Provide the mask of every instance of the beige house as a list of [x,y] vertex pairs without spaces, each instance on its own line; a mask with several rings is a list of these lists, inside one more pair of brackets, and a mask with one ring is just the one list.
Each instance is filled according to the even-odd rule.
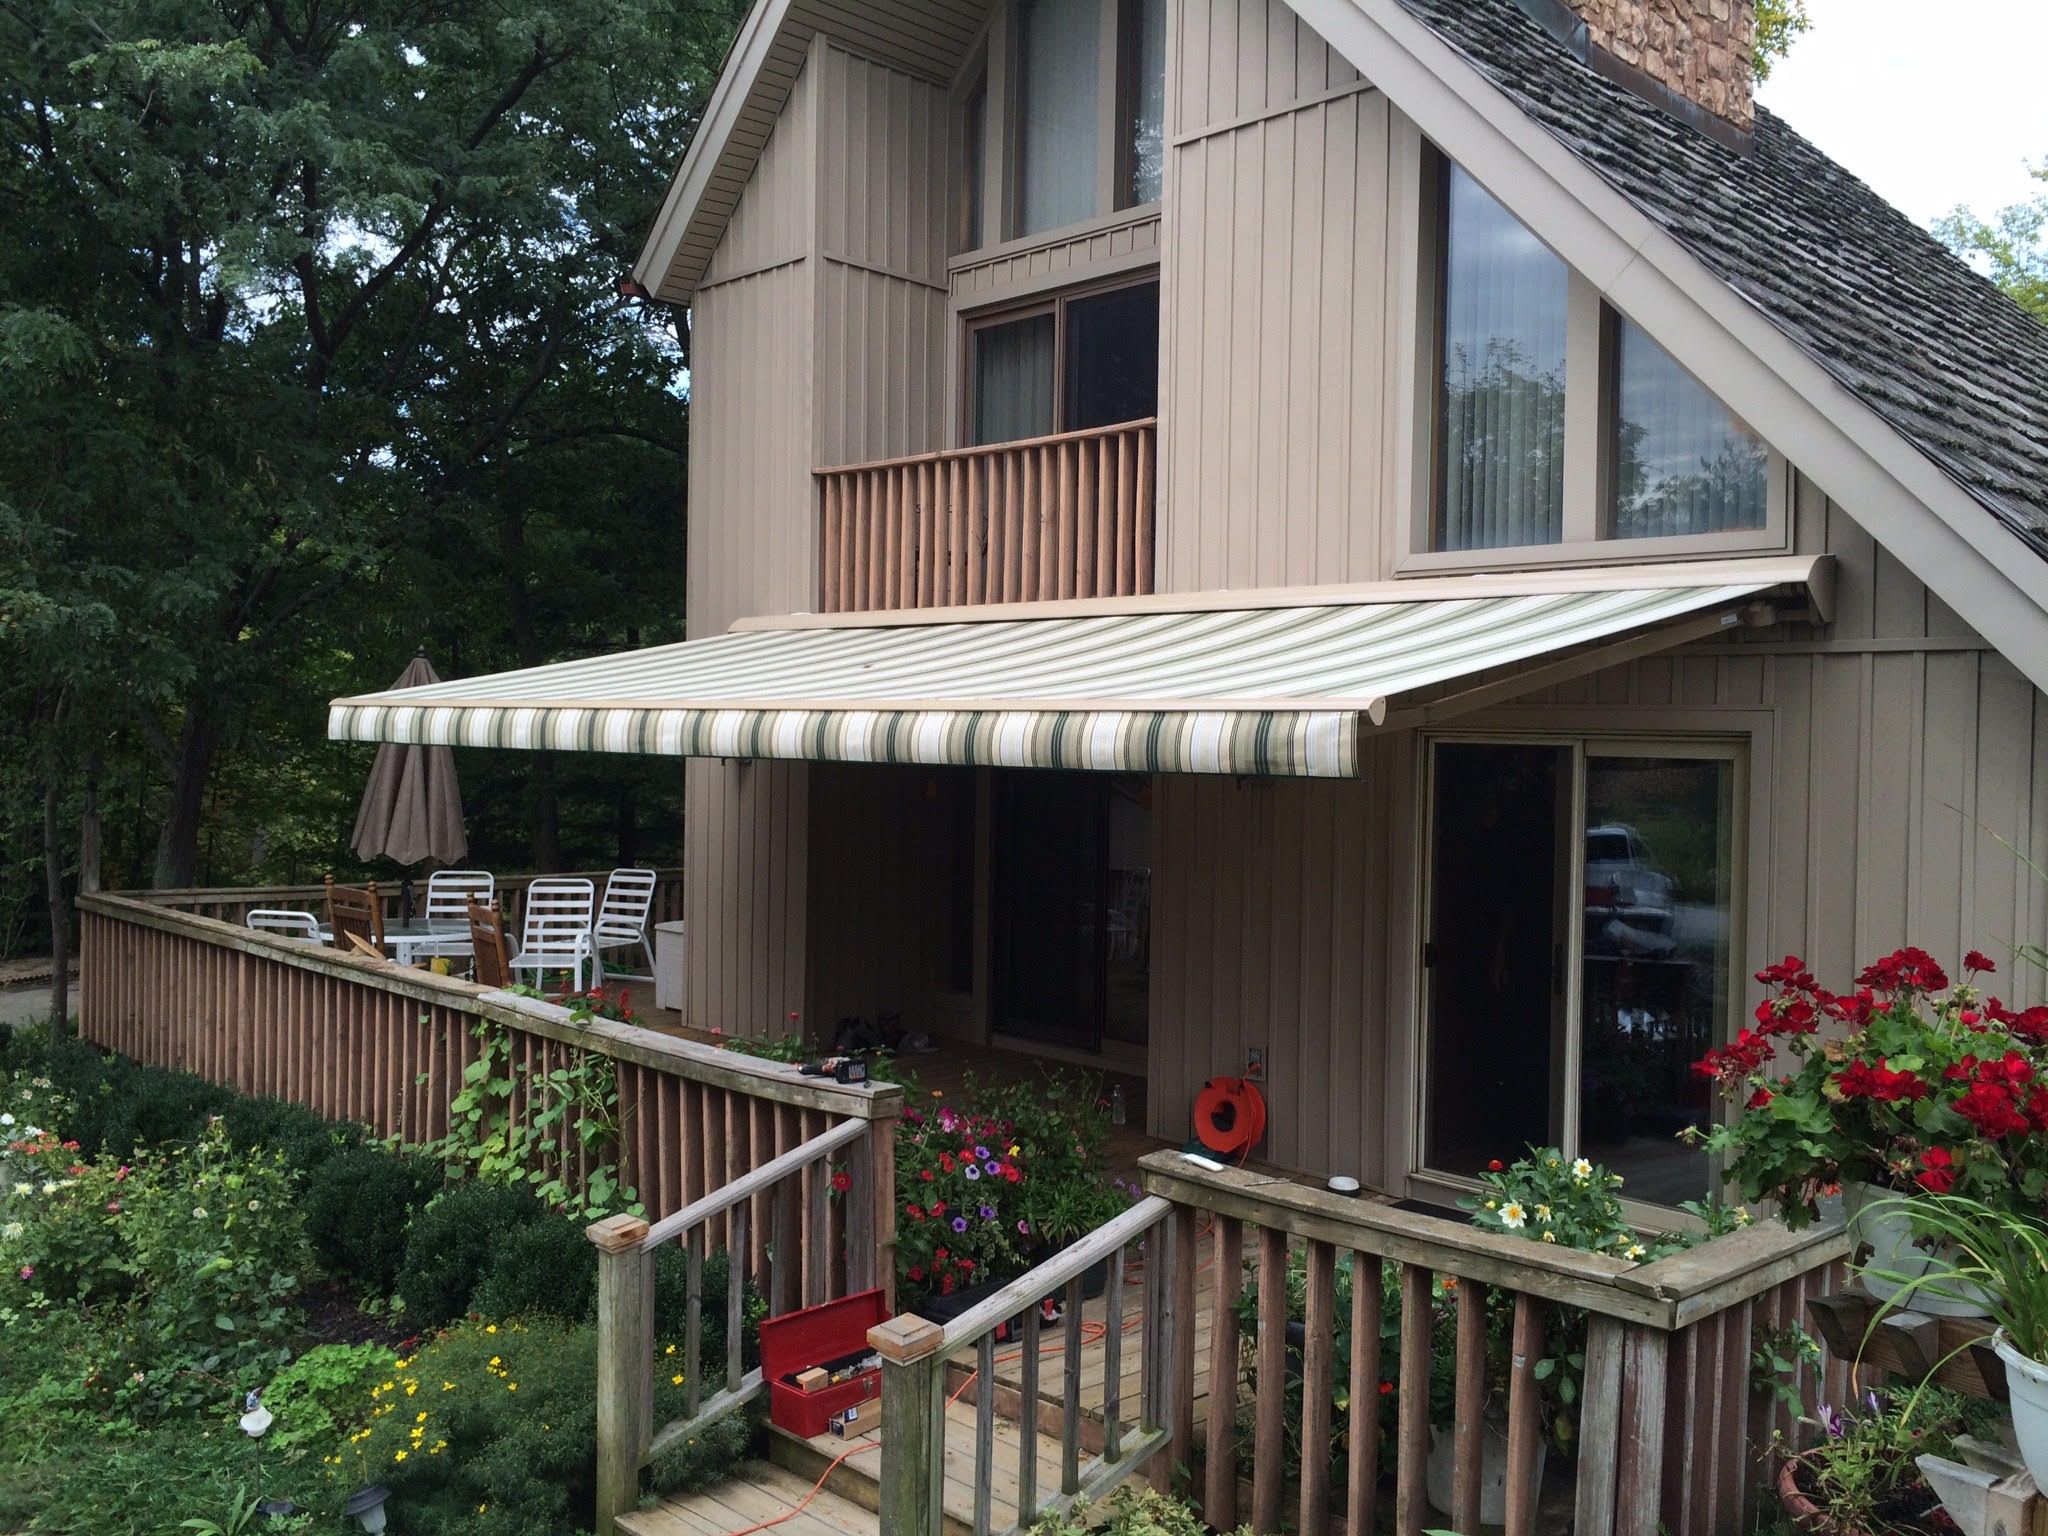
[[1204,1080],[1263,1066],[1269,1161],[1425,1199],[1528,1141],[1604,1158],[1657,1203],[1706,1194],[1712,1173],[1673,1133],[1713,1112],[1688,1063],[1745,1020],[1758,965],[1796,951],[1829,981],[1906,941],[1946,958],[2047,934],[2048,754],[2048,334],[1750,97],[1748,0],[759,0],[744,25],[635,273],[656,298],[689,308],[692,373],[687,644],[335,705],[333,735],[685,756],[689,1022],[752,1035],[892,1015],[904,1029],[1143,1072],[1150,1132],[1181,1139]]

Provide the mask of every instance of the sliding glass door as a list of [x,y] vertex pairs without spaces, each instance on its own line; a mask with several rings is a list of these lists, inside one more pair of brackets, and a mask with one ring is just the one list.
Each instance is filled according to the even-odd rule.
[[1158,402],[1159,286],[1156,278],[1058,295],[1030,309],[1012,311],[972,322],[968,329],[969,377],[968,424],[971,444],[984,445],[1113,425],[1156,415]]
[[1710,1166],[1678,1133],[1710,1121],[1708,1086],[1689,1065],[1729,1032],[1733,1002],[1733,938],[1740,873],[1736,821],[1741,763],[1734,748],[1710,743],[1445,741],[1431,745],[1422,1161],[1433,1172],[1465,1177],[1545,1144],[1604,1163],[1624,1177],[1627,1197],[1667,1205],[1709,1194]]

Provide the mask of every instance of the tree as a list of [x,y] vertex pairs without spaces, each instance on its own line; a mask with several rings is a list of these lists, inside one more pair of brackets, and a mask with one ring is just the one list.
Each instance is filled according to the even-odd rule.
[[10,212],[0,269],[0,673],[10,737],[54,779],[62,822],[83,802],[89,767],[159,827],[151,872],[158,884],[190,884],[223,813],[257,802],[266,772],[316,740],[329,695],[384,684],[418,642],[461,643],[468,671],[508,664],[519,653],[495,528],[511,505],[573,521],[585,620],[571,637],[542,631],[542,658],[679,622],[685,355],[670,314],[617,293],[744,5],[734,0],[125,0],[0,2],[0,201]]
[[[2027,201],[2011,205],[1986,220],[1962,206],[1935,223],[1933,232],[1961,258],[1987,273],[1993,282],[2038,319],[2048,324],[2048,192]],[[2048,166],[2032,169],[2034,178],[2048,183]]]
[[1756,0],[1752,55],[1752,69],[1755,80],[1761,82],[1768,78],[1773,65],[1788,54],[1794,42],[1812,26],[1804,0]]

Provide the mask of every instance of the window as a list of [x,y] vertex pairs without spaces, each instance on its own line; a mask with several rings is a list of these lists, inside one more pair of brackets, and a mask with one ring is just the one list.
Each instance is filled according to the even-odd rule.
[[1634,323],[1616,315],[1612,321],[1615,398],[1611,431],[1612,537],[1629,538],[1701,534],[1764,527],[1767,509],[1768,449],[1752,430],[1700,384]]
[[1165,0],[1122,0],[1119,22],[1118,154],[1117,208],[1127,208],[1157,201],[1161,194],[1164,154],[1165,38]]
[[1005,314],[973,323],[969,331],[970,365],[969,432],[973,444],[1004,442],[1137,420],[1157,414],[1159,286],[1155,279],[1060,296],[1029,312]]
[[1468,1176],[1531,1145],[1553,1145],[1604,1163],[1624,1176],[1629,1197],[1669,1205],[1708,1194],[1712,1174],[1704,1153],[1678,1139],[1682,1129],[1708,1125],[1711,1099],[1690,1065],[1728,1033],[1733,1000],[1738,756],[1719,745],[1442,741],[1432,745],[1432,814],[1427,946],[1425,1163],[1434,1171]]
[[955,135],[962,169],[955,186],[962,205],[953,227],[963,254],[989,244],[1086,224],[1159,201],[1166,151],[1165,97],[1167,0],[1011,0],[998,7],[984,47],[978,49],[954,83]]
[[1101,44],[1099,0],[1020,0],[1018,51],[1017,235],[1027,235],[1083,221],[1096,213],[1097,127]]
[[1503,551],[1521,564],[1588,559],[1589,546],[1615,540],[1614,553],[1669,555],[1784,546],[1787,520],[1784,467],[1764,441],[1634,322],[1620,314],[1462,168],[1432,151],[1425,230],[1434,228],[1433,260],[1423,264],[1435,402],[1425,419],[1427,457],[1418,457],[1417,551],[1405,569],[1470,565]]
[[1438,549],[1467,550],[1557,542],[1563,533],[1567,272],[1565,266],[1462,170],[1449,165],[1444,199]]

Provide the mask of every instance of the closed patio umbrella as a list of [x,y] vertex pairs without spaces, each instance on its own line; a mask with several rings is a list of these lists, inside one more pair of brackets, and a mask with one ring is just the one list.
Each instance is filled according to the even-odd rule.
[[[431,859],[450,866],[465,858],[468,848],[452,750],[448,747],[387,743],[379,747],[351,838],[352,851],[365,860],[382,856],[407,866]],[[394,690],[417,687],[441,681],[422,651],[393,685]]]

